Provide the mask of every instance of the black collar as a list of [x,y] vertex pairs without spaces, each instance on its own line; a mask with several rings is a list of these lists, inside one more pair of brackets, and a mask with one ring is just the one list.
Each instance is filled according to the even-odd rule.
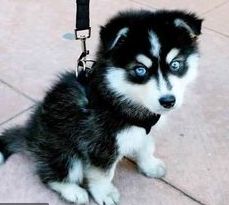
[[[130,118],[132,117],[128,116],[122,116],[122,114],[120,114],[120,120],[123,120],[129,124],[132,125],[144,128],[146,132],[147,136],[149,134],[151,129],[159,120],[161,115],[157,114],[151,114],[151,115],[144,118],[145,119],[141,119],[137,117]],[[117,115],[117,112],[114,114]]]
[[142,126],[145,130],[147,135],[148,135],[151,129],[159,120],[161,115],[157,114],[153,114],[153,117],[152,115],[151,119],[148,120],[143,123]]

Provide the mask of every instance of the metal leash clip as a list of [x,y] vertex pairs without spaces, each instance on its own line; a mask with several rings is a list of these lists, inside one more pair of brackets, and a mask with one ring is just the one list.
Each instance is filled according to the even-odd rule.
[[87,50],[86,45],[86,37],[82,37],[84,38],[77,38],[81,40],[81,46],[82,52],[80,56],[77,61],[76,74],[77,77],[79,73],[83,71],[88,75],[88,73],[90,73],[92,67],[95,62],[96,61],[87,59],[87,55],[89,55],[89,50]]
[[82,37],[80,38],[76,37],[76,38],[81,40],[81,46],[82,52],[77,61],[77,71],[76,69],[77,73],[78,73],[82,71],[86,71],[86,67],[87,55],[89,54],[89,50],[87,50],[86,45],[86,37]]

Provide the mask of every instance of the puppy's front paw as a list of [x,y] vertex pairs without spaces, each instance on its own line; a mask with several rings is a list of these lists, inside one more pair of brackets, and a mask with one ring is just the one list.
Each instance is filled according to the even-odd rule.
[[164,163],[164,162],[159,159],[155,158],[150,159],[152,160],[148,160],[140,165],[139,164],[139,168],[140,172],[147,176],[147,177],[160,178],[164,177],[166,174],[166,167]]
[[110,183],[111,184],[102,184],[95,186],[91,187],[90,190],[91,193],[96,202],[100,205],[116,205],[118,204],[120,199],[120,195],[117,189],[114,185]]
[[64,199],[69,202],[75,203],[80,205],[84,204],[88,204],[89,202],[89,197],[87,191],[84,189],[75,184],[68,183],[52,182],[50,183],[49,184],[50,188],[55,191],[59,193],[63,199]]

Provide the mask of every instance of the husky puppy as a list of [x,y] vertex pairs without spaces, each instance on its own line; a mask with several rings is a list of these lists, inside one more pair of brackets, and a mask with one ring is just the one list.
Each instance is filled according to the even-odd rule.
[[12,128],[4,131],[0,137],[0,161],[4,162],[10,155],[16,152],[25,152],[31,156],[36,163],[37,173],[44,184],[56,192],[67,201],[82,204],[88,203],[88,192],[99,205],[114,205],[118,203],[120,196],[117,188],[113,185],[112,181],[117,163],[125,156],[134,160],[142,173],[149,177],[161,178],[166,174],[165,164],[159,159],[153,156],[154,143],[152,137],[148,134],[155,123],[159,120],[160,116],[178,107],[182,104],[183,95],[186,85],[195,79],[198,59],[197,37],[201,32],[201,20],[194,14],[181,11],[168,11],[164,10],[155,12],[147,11],[130,11],[121,13],[114,17],[101,29],[100,36],[101,41],[99,46],[95,65],[87,77],[82,71],[76,79],[74,72],[65,73],[48,92],[43,101],[37,107],[25,126]]

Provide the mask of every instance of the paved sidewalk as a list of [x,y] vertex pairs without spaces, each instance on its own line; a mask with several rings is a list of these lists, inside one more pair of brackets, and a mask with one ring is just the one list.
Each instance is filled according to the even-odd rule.
[[[229,68],[229,0],[124,0],[91,0],[91,14],[92,36],[88,43],[89,48],[94,51],[98,41],[99,26],[103,24],[108,17],[120,10],[132,8],[141,8],[154,10],[159,8],[180,9],[188,9],[195,12],[205,19],[203,27],[203,34],[200,38],[201,50],[201,59],[198,78],[186,94],[184,107],[171,115],[167,123],[160,132],[154,132],[157,139],[157,155],[166,162],[168,169],[168,175],[162,180],[149,179],[137,173],[133,164],[125,160],[119,165],[115,178],[115,183],[120,190],[122,195],[121,205],[229,205],[229,199]],[[42,99],[46,90],[56,78],[56,74],[66,69],[72,69],[75,65],[76,57],[80,51],[80,43],[64,39],[63,35],[74,30],[74,1],[64,0],[38,0],[1,0],[0,15],[0,132],[5,128],[15,124],[23,123],[31,111],[36,101]],[[38,177],[33,174],[33,164],[29,159],[19,154],[12,156],[0,170],[0,202],[47,202],[51,205],[65,205],[66,203],[59,199],[56,194],[46,189],[39,181]]]

